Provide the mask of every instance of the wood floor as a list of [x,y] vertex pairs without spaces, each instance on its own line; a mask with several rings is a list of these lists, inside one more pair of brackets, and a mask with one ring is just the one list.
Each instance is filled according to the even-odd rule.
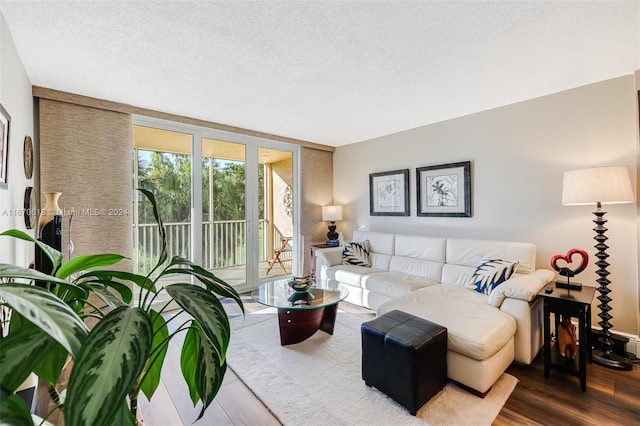
[[[518,384],[497,418],[493,425],[640,425],[640,364],[635,364],[633,371],[623,372],[611,370],[592,364],[588,365],[588,392],[582,392],[577,378],[553,370],[548,379],[544,379],[542,353],[529,367],[512,366],[506,371],[519,379]],[[222,388],[201,420],[195,422],[201,407],[193,407],[179,369],[179,342],[172,342],[163,368],[163,380],[151,403],[141,402],[145,426],[220,425],[280,425],[278,421],[231,370],[227,370]],[[339,305],[341,310],[354,313],[372,312],[366,309],[344,302]],[[261,305],[252,302],[248,296],[243,296],[247,313],[263,309]],[[236,305],[229,303],[224,305],[230,315],[241,314]],[[313,419],[309,419],[309,425],[313,425]]]
[[593,364],[587,365],[587,392],[582,392],[577,377],[570,376],[558,371],[551,371],[548,379],[545,378],[542,351],[531,365],[525,368],[512,365],[507,371],[519,379],[518,384],[493,424],[498,426],[507,425],[640,425],[640,364],[635,363],[632,371],[616,371]]
[[[553,370],[547,380],[543,374],[543,358],[541,352],[532,365],[525,367],[511,366],[507,371],[519,379],[519,383],[494,423],[496,426],[513,425],[640,425],[640,364],[635,364],[632,372],[620,372],[589,364],[588,369],[588,392],[582,392],[577,378]],[[237,377],[231,370],[227,372],[224,385],[214,401],[215,408],[210,408],[203,419],[194,425],[271,425],[280,423]],[[181,423],[168,423],[166,416],[160,414],[159,422],[153,421],[150,416],[145,417],[145,426],[164,425],[177,425]],[[341,310],[354,313],[372,312],[366,309],[344,302],[339,305]],[[262,306],[252,302],[249,297],[243,297],[248,312],[259,310]],[[234,305],[225,305],[231,315],[240,313]],[[181,420],[185,425],[190,424],[196,418],[195,414]],[[311,418],[309,424],[314,424]]]

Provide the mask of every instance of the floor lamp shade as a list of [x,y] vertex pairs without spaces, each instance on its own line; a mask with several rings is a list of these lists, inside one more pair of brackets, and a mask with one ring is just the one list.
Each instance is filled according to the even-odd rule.
[[612,282],[608,279],[609,273],[607,269],[610,264],[607,260],[609,256],[606,252],[607,246],[605,210],[601,209],[603,204],[631,203],[635,200],[627,167],[620,166],[600,167],[564,172],[562,201],[562,205],[595,205],[595,212],[594,227],[597,252],[595,256],[599,260],[594,264],[598,267],[596,274],[600,277],[596,280],[599,285],[597,289],[599,295],[596,299],[600,300],[598,317],[602,320],[598,322],[602,329],[601,336],[598,340],[599,347],[592,354],[592,362],[607,367],[620,370],[631,370],[632,366],[626,359],[615,353],[610,331],[612,325],[610,321],[613,317],[610,313],[612,309],[609,305],[611,291],[608,286]]
[[629,203],[634,201],[634,196],[628,171],[626,167],[622,166],[614,166],[610,167],[600,167],[570,171],[564,173],[563,184],[562,205],[586,205],[600,203],[604,204]]

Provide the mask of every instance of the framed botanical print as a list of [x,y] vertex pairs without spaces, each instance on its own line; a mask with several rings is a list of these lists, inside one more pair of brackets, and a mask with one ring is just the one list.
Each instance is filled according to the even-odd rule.
[[404,169],[386,172],[375,173],[369,174],[370,198],[370,216],[409,216],[409,169]]
[[472,217],[471,200],[471,181],[470,161],[416,168],[417,192],[417,216],[458,217]]
[[10,116],[0,103],[0,189],[8,189],[8,156],[10,129]]

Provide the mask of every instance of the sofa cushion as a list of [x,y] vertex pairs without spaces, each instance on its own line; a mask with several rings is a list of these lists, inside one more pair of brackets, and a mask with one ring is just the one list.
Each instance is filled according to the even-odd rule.
[[532,273],[526,274],[516,273],[507,281],[501,285],[489,295],[489,304],[500,308],[505,298],[519,299],[527,302],[531,302],[536,298],[538,293],[550,282],[556,277],[555,272],[550,270],[543,269],[539,269]]
[[475,267],[480,264],[483,258],[506,259],[519,262],[518,271],[522,273],[529,273],[535,271],[536,255],[536,248],[534,244],[526,243],[501,241],[483,240],[448,238],[446,245],[446,263],[451,264]]
[[440,282],[441,279],[443,263],[414,258],[399,256],[392,256],[389,267],[389,271],[424,277]]
[[368,240],[357,242],[345,242],[342,257],[342,264],[369,267],[371,266],[371,261],[369,253],[370,247]]
[[395,250],[395,255],[405,257],[419,259],[436,262],[443,263],[445,262],[445,256],[446,238],[440,238],[426,237],[420,236],[402,235],[396,235]]
[[326,278],[330,280],[334,280],[345,284],[357,287],[362,287],[362,278],[372,274],[382,272],[382,270],[370,267],[366,267],[353,265],[335,265],[326,269]]
[[393,298],[401,296],[420,288],[439,284],[438,281],[424,277],[409,275],[399,272],[380,272],[369,276],[363,282],[362,286],[367,290]]
[[445,263],[442,269],[442,274],[441,283],[446,284],[456,285],[467,288],[466,287],[470,281],[475,271],[476,267],[468,266],[457,265]]
[[354,241],[358,241],[369,240],[370,244],[370,252],[373,252],[390,256],[395,254],[395,234],[366,231],[359,231],[357,230],[353,232],[352,239]]
[[518,262],[514,262],[497,259],[484,259],[480,265],[476,269],[468,287],[469,288],[483,294],[488,295],[501,284],[510,278],[515,272],[518,266]]
[[488,304],[488,296],[454,285],[442,284],[419,289],[384,303],[378,307],[377,314],[381,315],[392,310],[400,310],[426,319],[446,327],[448,331],[448,349],[477,360],[484,360],[492,356],[505,346],[514,336],[516,329],[516,321],[512,316]]
[[388,255],[372,252],[370,253],[371,263],[371,267],[386,271],[388,271],[392,257]]

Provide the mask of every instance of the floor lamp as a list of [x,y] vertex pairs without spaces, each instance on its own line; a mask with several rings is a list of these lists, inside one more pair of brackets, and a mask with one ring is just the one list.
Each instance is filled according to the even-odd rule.
[[608,229],[604,226],[607,221],[604,217],[606,211],[602,208],[602,204],[612,204],[629,203],[635,201],[627,168],[622,166],[600,167],[564,172],[562,205],[596,205],[594,222],[596,226],[594,227],[597,253],[595,255],[598,260],[595,265],[599,268],[596,272],[599,277],[596,281],[600,285],[597,287],[600,313],[598,315],[601,320],[598,324],[602,327],[601,337],[597,340],[601,347],[593,351],[592,362],[610,368],[620,370],[632,370],[632,365],[626,359],[613,352],[614,344],[609,330],[612,328],[609,302],[613,300],[608,296],[611,291],[608,286],[611,282],[608,278],[608,259],[605,231]]

